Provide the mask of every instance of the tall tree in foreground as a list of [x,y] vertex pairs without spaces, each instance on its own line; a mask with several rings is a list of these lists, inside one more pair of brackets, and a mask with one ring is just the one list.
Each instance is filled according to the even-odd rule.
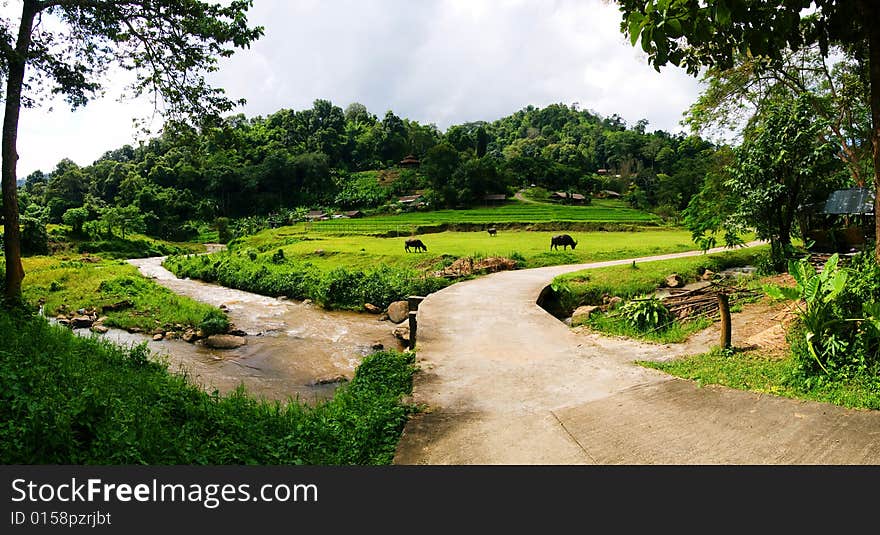
[[[796,51],[808,45],[818,44],[822,55],[827,57],[830,45],[839,45],[850,49],[861,48],[868,59],[872,127],[871,131],[874,189],[880,189],[880,4],[874,0],[617,0],[622,16],[621,30],[630,36],[633,45],[640,41],[649,61],[657,69],[670,63],[687,69],[690,74],[697,75],[703,67],[731,69],[737,57],[750,56],[773,62],[782,62],[784,51]],[[875,217],[875,237],[880,238],[880,216]],[[875,195],[875,214],[880,214],[880,195]],[[880,240],[875,240],[875,255],[880,263]]]
[[17,137],[21,106],[34,106],[46,95],[62,95],[72,108],[82,106],[101,92],[103,79],[109,68],[115,66],[136,73],[130,91],[132,96],[151,95],[158,112],[177,119],[212,116],[231,110],[238,103],[227,98],[222,89],[210,87],[203,74],[216,70],[218,59],[232,55],[235,48],[244,48],[263,34],[262,27],[249,27],[245,12],[252,6],[252,0],[234,0],[217,4],[194,0],[22,0],[20,20],[0,19],[0,72],[6,78],[5,107],[2,131],[2,180],[6,279],[5,296],[9,301],[20,301],[23,276],[16,182],[17,174]]

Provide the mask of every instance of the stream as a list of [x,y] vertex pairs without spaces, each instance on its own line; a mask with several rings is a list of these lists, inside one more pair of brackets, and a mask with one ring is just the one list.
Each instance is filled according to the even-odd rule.
[[[153,341],[152,337],[111,328],[103,337],[125,346],[147,342],[152,353],[168,359],[169,370],[176,372],[185,371],[193,382],[210,391],[217,390],[227,393],[243,383],[249,392],[255,396],[284,401],[291,397],[309,403],[329,398],[340,383],[314,384],[317,380],[342,376],[352,379],[355,369],[376,344],[382,344],[385,349],[402,349],[400,343],[392,333],[394,323],[379,321],[376,315],[342,311],[326,311],[315,305],[254,294],[196,280],[180,279],[161,266],[165,256],[128,260],[144,275],[178,294],[215,306],[225,305],[229,319],[235,328],[247,332],[246,345],[233,349],[214,349],[180,340]],[[89,329],[77,329],[86,335]]]

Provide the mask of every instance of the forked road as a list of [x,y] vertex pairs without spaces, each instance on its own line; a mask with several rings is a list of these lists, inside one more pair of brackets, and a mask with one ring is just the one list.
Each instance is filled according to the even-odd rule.
[[[581,269],[632,263],[627,260],[502,272],[454,285],[427,297],[418,309],[417,359],[421,370],[414,378],[414,402],[427,405],[427,411],[414,416],[406,425],[395,458],[395,464],[880,464],[880,411],[849,410],[828,404],[800,401],[712,386],[703,387],[633,363],[637,360],[662,360],[676,356],[670,347],[574,333],[535,304],[540,291],[557,275]],[[638,259],[643,262],[701,254],[688,252]]]

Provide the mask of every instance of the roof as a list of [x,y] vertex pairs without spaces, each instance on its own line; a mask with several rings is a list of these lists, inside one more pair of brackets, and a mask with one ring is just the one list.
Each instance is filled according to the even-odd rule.
[[575,200],[585,200],[586,197],[584,195],[577,193],[572,193],[560,192],[556,191],[551,195],[562,198],[569,198]]
[[403,196],[399,198],[399,202],[406,203],[410,203],[415,201],[421,199],[422,195],[413,195]]
[[607,196],[621,196],[621,194],[615,191],[611,190],[602,190],[601,193]]
[[498,200],[502,201],[506,199],[506,194],[488,194],[484,196],[484,200]]
[[874,214],[874,190],[867,188],[851,188],[832,192],[829,196],[821,212],[825,214]]
[[322,217],[326,216],[326,213],[318,210],[308,211],[307,217]]
[[419,164],[420,162],[414,155],[410,154],[411,155],[407,155],[404,159],[400,161],[400,164]]

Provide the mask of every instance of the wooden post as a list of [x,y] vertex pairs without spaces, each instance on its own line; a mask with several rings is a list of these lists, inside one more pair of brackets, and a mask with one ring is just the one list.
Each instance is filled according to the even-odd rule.
[[717,294],[721,323],[721,331],[720,344],[722,349],[729,349],[731,346],[731,320],[728,295],[721,293]]

